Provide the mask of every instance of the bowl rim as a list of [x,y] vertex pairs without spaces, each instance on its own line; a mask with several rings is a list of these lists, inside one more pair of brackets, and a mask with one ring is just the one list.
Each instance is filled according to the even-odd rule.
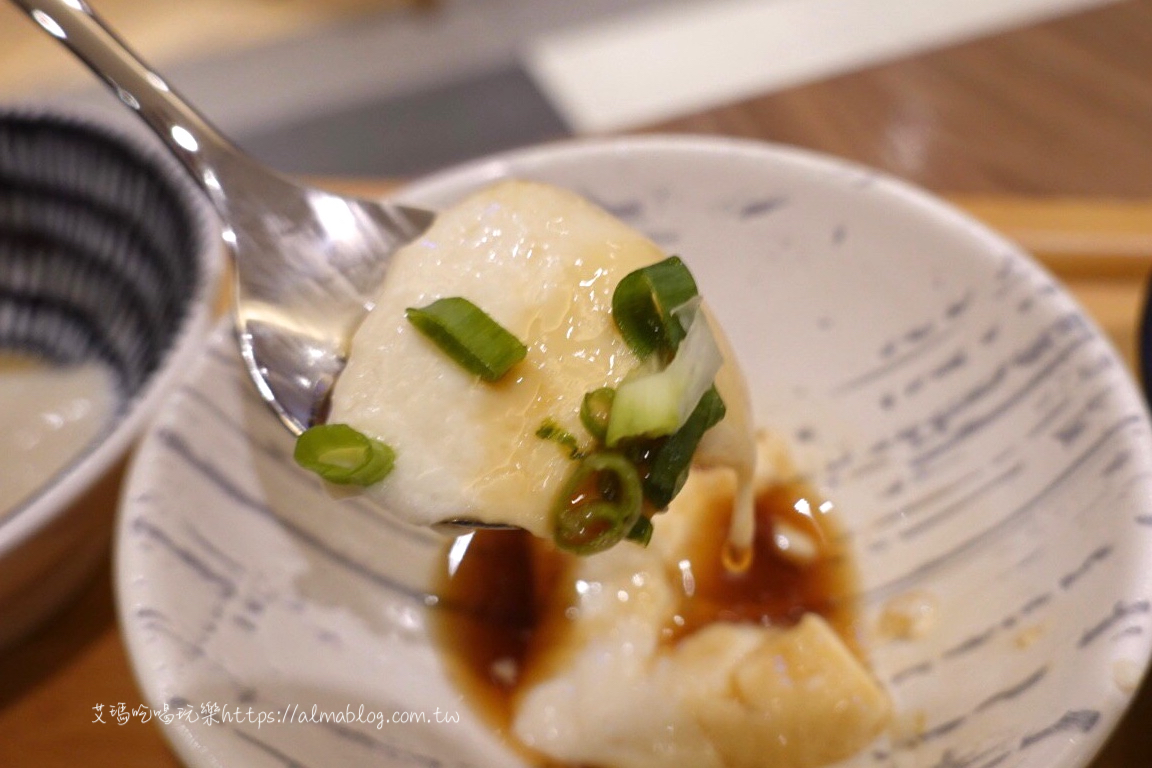
[[204,344],[214,315],[213,302],[225,265],[219,221],[205,194],[197,187],[185,169],[149,135],[114,124],[95,110],[49,104],[30,103],[0,106],[0,120],[37,120],[62,128],[82,131],[99,140],[118,145],[131,153],[164,179],[189,218],[200,270],[185,312],[159,365],[148,378],[143,387],[121,405],[121,411],[87,447],[34,492],[0,517],[0,562],[39,533],[74,502],[128,452],[132,444]]

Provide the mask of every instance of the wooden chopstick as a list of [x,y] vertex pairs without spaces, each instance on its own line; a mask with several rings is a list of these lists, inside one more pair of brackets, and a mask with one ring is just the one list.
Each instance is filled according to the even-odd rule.
[[957,194],[947,196],[950,201],[1003,234],[1034,255],[1049,268],[1062,277],[1088,277],[1100,279],[1144,279],[1152,268],[1152,200],[1117,200],[1086,198],[1046,198]]

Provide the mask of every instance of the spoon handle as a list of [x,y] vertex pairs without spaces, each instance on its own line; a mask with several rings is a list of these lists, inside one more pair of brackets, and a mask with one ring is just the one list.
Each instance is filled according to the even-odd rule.
[[220,203],[221,186],[228,181],[223,178],[254,164],[203,116],[182,98],[154,71],[125,45],[99,18],[84,0],[11,0],[14,4],[24,10],[38,25],[68,48],[105,82],[115,95],[147,124],[181,162],[215,202]]

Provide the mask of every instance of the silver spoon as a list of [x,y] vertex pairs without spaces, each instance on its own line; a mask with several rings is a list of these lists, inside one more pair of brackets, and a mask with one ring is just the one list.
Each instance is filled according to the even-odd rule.
[[[289,180],[243,153],[172,89],[100,20],[84,0],[11,0],[101,77],[121,101],[153,130],[208,195],[224,223],[224,239],[235,264],[234,309],[241,355],[260,395],[294,435],[324,419],[330,390],[345,364],[348,341],[370,306],[395,250],[424,231],[436,216],[433,211],[336,195]],[[478,528],[509,530],[507,526],[454,517],[439,524],[448,531]]]
[[322,419],[330,388],[345,365],[346,346],[383,279],[393,251],[421,233],[434,219],[433,212],[346,197],[301,185],[268,169],[239,150],[134,54],[101,22],[84,0],[12,0],[37,23],[89,66],[161,139],[208,195],[224,223],[224,239],[234,258],[236,323],[242,357],[261,395],[289,429],[297,434]]

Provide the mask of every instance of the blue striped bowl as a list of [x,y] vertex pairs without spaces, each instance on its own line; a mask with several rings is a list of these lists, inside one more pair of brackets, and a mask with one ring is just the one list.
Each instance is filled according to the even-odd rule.
[[87,499],[85,494],[124,455],[133,438],[202,346],[221,260],[216,222],[205,201],[177,165],[145,139],[110,127],[94,118],[53,108],[14,107],[0,110],[0,350],[32,355],[62,365],[98,360],[112,372],[116,391],[114,415],[75,459],[14,509],[0,512],[0,644],[26,631],[65,597],[107,550],[111,498]]

